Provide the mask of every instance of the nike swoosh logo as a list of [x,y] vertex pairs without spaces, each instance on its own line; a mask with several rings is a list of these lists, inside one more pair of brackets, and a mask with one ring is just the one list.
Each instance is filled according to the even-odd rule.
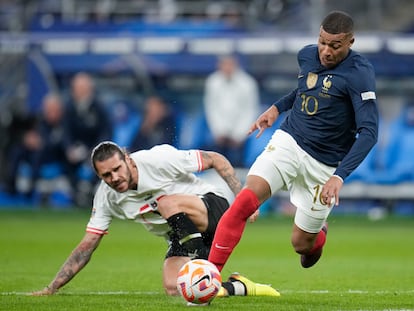
[[226,250],[230,248],[226,246],[222,246],[216,243],[215,246],[216,248]]
[[203,281],[204,280],[208,280],[209,283],[210,281],[210,275],[206,275],[208,274],[205,275],[196,282],[191,285],[192,287],[197,285]]
[[303,75],[298,75],[298,79],[303,78],[305,76]]
[[316,208],[313,206],[311,208],[312,211],[322,211],[325,209],[320,209]]

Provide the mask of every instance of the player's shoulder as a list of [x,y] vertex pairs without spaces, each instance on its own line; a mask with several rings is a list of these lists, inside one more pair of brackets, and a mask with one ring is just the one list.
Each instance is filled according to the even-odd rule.
[[374,68],[373,66],[367,58],[358,52],[353,50],[351,50],[346,62],[345,62],[349,70],[353,72],[364,72],[368,74],[374,73]]
[[318,60],[318,50],[317,45],[313,44],[309,45],[307,45],[300,49],[298,53],[297,54],[297,60],[300,66],[305,65],[303,64],[308,64],[308,66],[317,66],[319,65]]
[[165,156],[164,152],[173,152],[177,150],[174,146],[167,144],[158,144],[160,145],[155,145],[149,149],[140,150],[132,153],[129,155],[133,158],[150,158],[158,155]]
[[348,56],[335,71],[337,74],[342,76],[346,80],[346,84],[350,89],[359,90],[366,89],[375,90],[375,72],[374,68],[367,58],[359,53],[352,50]]
[[297,53],[301,54],[314,53],[318,51],[318,47],[317,44],[309,44],[304,46],[299,50],[299,52]]
[[177,148],[171,145],[167,144],[159,144],[161,145],[156,145],[154,146],[150,149],[149,150],[154,152],[167,151],[176,151],[177,149]]
[[137,163],[142,163],[148,165],[155,165],[160,162],[164,162],[169,159],[173,158],[173,155],[177,153],[178,149],[171,145],[167,144],[161,144],[159,145],[154,145],[151,149],[140,150],[130,154],[130,157]]
[[310,44],[301,48],[298,52],[298,58],[310,58],[314,59],[318,52],[318,48],[316,44]]

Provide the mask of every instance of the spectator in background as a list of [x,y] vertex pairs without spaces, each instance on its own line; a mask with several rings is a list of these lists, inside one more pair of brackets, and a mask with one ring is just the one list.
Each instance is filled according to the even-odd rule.
[[11,193],[16,193],[19,189],[16,188],[16,179],[19,174],[19,170],[22,164],[25,163],[30,167],[30,181],[26,189],[20,189],[25,196],[31,197],[35,189],[37,180],[41,177],[41,168],[48,164],[57,163],[62,164],[62,170],[65,166],[65,157],[63,143],[63,138],[64,128],[62,123],[64,111],[63,104],[59,96],[53,93],[49,93],[43,98],[42,102],[41,113],[39,117],[33,116],[30,120],[26,122],[27,127],[23,129],[22,139],[11,149],[9,160],[10,165],[7,176],[7,184]]
[[42,163],[61,162],[65,157],[63,140],[64,136],[64,128],[63,124],[64,116],[64,105],[59,95],[52,93],[48,93],[44,98],[42,104],[42,119],[39,128],[39,132],[41,137],[42,143],[41,155]]
[[111,139],[112,135],[112,124],[103,105],[98,100],[96,94],[95,86],[91,76],[83,71],[75,75],[71,82],[71,95],[67,107],[65,118],[65,151],[68,162],[68,175],[74,195],[75,203],[80,206],[91,205],[89,201],[92,197],[92,185],[97,181],[90,166],[89,159],[89,155],[93,147],[100,141]]
[[[34,176],[35,181],[36,179],[45,177],[41,170],[47,166],[56,166],[58,170],[58,174],[67,174],[66,170],[67,164],[65,155],[64,140],[64,126],[63,122],[64,118],[64,104],[58,94],[54,93],[49,93],[43,98],[42,105],[42,115],[39,127],[39,132],[41,139],[41,147],[39,153],[38,167],[35,167]],[[56,189],[47,189],[45,194],[47,195]]]
[[258,85],[254,78],[239,67],[237,59],[232,56],[222,56],[218,62],[218,69],[207,78],[205,85],[204,107],[208,125],[213,135],[215,146],[218,152],[224,154],[231,162],[235,166],[243,166],[244,147],[247,136],[247,130],[254,120],[259,111],[260,105]]
[[[15,138],[10,143],[6,157],[8,164],[5,169],[5,180],[4,184],[6,192],[13,196],[16,195],[21,194],[28,199],[32,197],[34,187],[33,168],[37,166],[39,152],[41,147],[41,139],[38,130],[38,121],[35,115],[28,115],[14,118],[12,123],[9,128],[9,133]],[[18,179],[25,165],[29,170],[26,170],[25,177],[28,177],[29,181],[26,185],[18,185]]]
[[134,138],[130,147],[135,150],[149,149],[155,145],[164,144],[176,145],[177,139],[177,128],[176,119],[169,106],[161,97],[155,96],[150,96],[145,101],[144,114],[142,122],[137,134]]

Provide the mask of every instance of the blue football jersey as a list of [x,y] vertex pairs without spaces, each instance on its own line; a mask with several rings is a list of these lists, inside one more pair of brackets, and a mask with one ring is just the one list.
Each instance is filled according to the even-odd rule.
[[315,159],[327,165],[337,167],[335,174],[340,176],[344,179],[361,163],[370,150],[376,144],[378,133],[378,113],[376,99],[375,73],[371,64],[360,54],[351,50],[349,54],[343,61],[333,68],[324,68],[319,61],[317,45],[311,45],[303,48],[298,54],[298,61],[300,69],[298,76],[298,88],[275,103],[280,112],[291,110],[288,116],[281,126],[281,129],[291,134],[300,146]]

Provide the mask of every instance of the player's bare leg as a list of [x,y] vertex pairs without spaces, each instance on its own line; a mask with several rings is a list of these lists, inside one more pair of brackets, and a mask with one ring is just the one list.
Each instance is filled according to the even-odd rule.
[[158,205],[158,210],[167,221],[173,232],[179,240],[180,245],[181,245],[188,250],[188,255],[194,258],[207,258],[208,254],[208,249],[205,245],[201,234],[207,229],[208,223],[208,219],[207,210],[202,200],[197,195],[168,195],[159,200]]
[[326,223],[319,233],[309,233],[304,231],[298,227],[294,223],[291,242],[296,252],[301,255],[301,263],[302,267],[307,268],[312,267],[320,258],[322,254],[323,247],[326,241],[327,227]]

